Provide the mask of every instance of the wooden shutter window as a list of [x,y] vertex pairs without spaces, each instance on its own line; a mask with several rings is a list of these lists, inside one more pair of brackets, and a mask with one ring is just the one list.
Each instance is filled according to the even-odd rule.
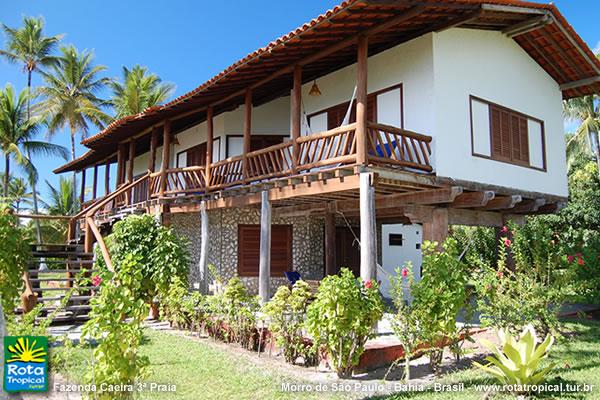
[[[238,225],[238,275],[243,276],[254,277],[258,276],[259,269],[260,247],[260,225]],[[285,271],[290,271],[292,268],[292,225],[272,225],[271,230],[271,277],[283,277]]]
[[491,153],[493,159],[515,163],[529,165],[529,154],[527,118],[515,112],[498,107],[494,105],[489,105],[490,121]]

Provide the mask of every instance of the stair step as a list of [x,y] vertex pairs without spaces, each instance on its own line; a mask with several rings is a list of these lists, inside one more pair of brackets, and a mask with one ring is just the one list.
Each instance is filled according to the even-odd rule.
[[77,278],[64,278],[60,277],[62,278],[30,278],[29,281],[33,283],[38,282],[49,282],[54,281],[65,282],[72,282],[77,280]]
[[93,286],[84,286],[82,287],[69,288],[67,287],[53,287],[37,288],[33,288],[32,291],[35,292],[56,291],[68,291],[72,289],[79,290],[90,290],[94,288]]
[[83,271],[88,272],[94,272],[98,271],[98,269],[78,268],[73,268],[71,269],[63,269],[43,270],[31,269],[27,271],[31,274],[29,275],[36,274],[61,273],[66,273],[70,272],[76,274]]
[[87,257],[91,258],[95,255],[92,253],[80,252],[68,251],[33,251],[32,254],[33,257],[59,258],[71,258],[78,257],[83,258]]
[[[81,321],[85,321],[89,320],[89,316],[87,315],[74,315],[70,314],[72,315],[57,316],[53,319],[53,323],[65,323]],[[41,321],[45,319],[45,317],[39,317],[35,319],[37,320],[35,321]]]
[[47,243],[49,244],[41,243],[37,243],[31,245],[32,250],[44,251],[53,250],[53,251],[60,250],[64,251],[69,250],[75,251],[79,250],[83,250],[83,246],[76,244],[69,244]]
[[[69,301],[82,301],[89,300],[94,296],[88,295],[75,295],[70,297]],[[50,297],[38,297],[38,302],[54,301],[61,300],[66,296],[63,295],[58,295],[60,296]]]
[[30,260],[28,261],[30,265],[36,264],[40,264],[45,263],[43,264],[61,265],[66,264],[70,265],[89,264],[93,264],[94,260],[86,258],[84,259],[78,260],[74,259],[58,260],[46,260],[38,259]]
[[[67,311],[76,311],[87,310],[91,310],[91,306],[86,304],[84,305],[68,305],[60,309]],[[58,307],[48,306],[50,307],[44,307],[43,306],[42,311],[51,312],[55,311],[60,308]]]

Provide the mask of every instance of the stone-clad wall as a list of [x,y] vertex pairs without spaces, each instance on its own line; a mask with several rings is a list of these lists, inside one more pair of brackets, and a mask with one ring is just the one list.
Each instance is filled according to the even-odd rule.
[[[258,209],[246,208],[234,208],[209,211],[209,247],[208,262],[215,265],[222,276],[227,279],[231,278],[237,273],[238,229],[238,224],[260,224],[260,213]],[[323,239],[324,235],[323,219],[316,217],[290,217],[284,218],[272,217],[272,224],[291,224],[293,234],[292,269],[299,272],[304,279],[322,279],[324,267]],[[190,285],[199,282],[199,264],[201,239],[200,234],[200,218],[199,213],[172,214],[170,221],[171,225],[179,236],[188,240],[190,244],[191,263],[190,268]],[[243,277],[242,279],[252,293],[258,293],[258,277]],[[271,290],[275,291],[278,286],[287,283],[286,278],[271,278]]]

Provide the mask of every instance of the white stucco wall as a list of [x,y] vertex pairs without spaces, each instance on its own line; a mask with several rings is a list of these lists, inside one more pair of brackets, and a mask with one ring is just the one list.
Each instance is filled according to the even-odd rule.
[[[564,134],[562,114],[562,97],[557,83],[514,41],[498,32],[462,29],[453,29],[435,34],[433,42],[434,54],[434,83],[436,147],[436,171],[438,175],[460,179],[558,195],[567,196],[567,187]],[[471,134],[469,100],[470,94],[544,121],[547,172],[471,156]],[[540,154],[534,154],[535,161],[539,162]]]

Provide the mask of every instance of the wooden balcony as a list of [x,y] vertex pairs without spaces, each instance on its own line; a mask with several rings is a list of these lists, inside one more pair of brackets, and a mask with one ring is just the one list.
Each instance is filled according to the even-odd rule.
[[[328,131],[301,137],[297,140],[298,150],[298,162],[294,163],[293,141],[286,142],[248,153],[245,157],[241,155],[212,163],[209,167],[203,166],[169,169],[163,174],[159,172],[150,174],[149,191],[150,198],[168,197],[193,194],[203,194],[248,184],[267,181],[274,178],[299,175],[326,169],[355,164],[357,151],[355,132],[356,124],[351,124]],[[429,173],[433,171],[430,160],[431,152],[431,137],[386,125],[368,122],[368,160],[370,165],[409,170],[414,172]],[[163,194],[160,190],[163,178],[167,180]]]

